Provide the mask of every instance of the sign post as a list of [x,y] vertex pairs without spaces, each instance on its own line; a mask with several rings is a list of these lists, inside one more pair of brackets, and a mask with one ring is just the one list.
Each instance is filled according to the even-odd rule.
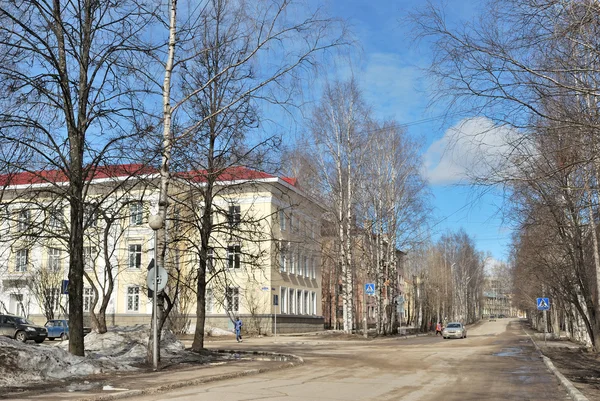
[[544,336],[544,342],[546,346],[547,328],[547,310],[551,309],[550,308],[550,305],[549,298],[537,298],[537,309],[543,311]]
[[374,295],[375,291],[375,284],[373,283],[367,283],[366,282],[365,287],[363,294],[363,332],[364,338],[368,338],[368,320],[366,296],[369,295]]

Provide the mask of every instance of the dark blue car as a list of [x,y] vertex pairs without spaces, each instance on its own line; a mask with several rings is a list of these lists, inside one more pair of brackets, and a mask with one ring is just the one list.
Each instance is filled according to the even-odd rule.
[[[54,319],[46,322],[45,326],[48,332],[47,338],[52,341],[56,338],[60,338],[62,341],[69,339],[69,327],[68,320],[62,319]],[[90,328],[84,327],[84,335],[88,334],[91,330]]]

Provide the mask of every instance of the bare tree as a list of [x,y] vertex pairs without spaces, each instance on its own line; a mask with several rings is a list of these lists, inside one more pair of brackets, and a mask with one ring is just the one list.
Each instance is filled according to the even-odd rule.
[[[147,49],[140,40],[153,12],[134,1],[119,2],[86,0],[75,3],[39,1],[22,3],[6,2],[0,5],[0,86],[4,95],[0,105],[0,147],[4,151],[0,167],[1,172],[30,172],[36,178],[35,183],[46,183],[55,196],[65,201],[69,208],[68,231],[70,352],[77,355],[84,355],[82,297],[84,278],[83,271],[84,208],[88,182],[100,160],[116,156],[115,149],[122,149],[126,142],[140,133],[131,111],[142,104],[135,98],[137,81],[132,75]],[[41,173],[53,169],[53,174]],[[58,181],[69,183],[62,186]],[[147,88],[138,88],[144,93]]]

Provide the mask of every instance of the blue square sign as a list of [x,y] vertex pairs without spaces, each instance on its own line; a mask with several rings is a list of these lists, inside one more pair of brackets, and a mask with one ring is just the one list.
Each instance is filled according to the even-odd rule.
[[550,308],[549,298],[537,298],[537,309],[540,310],[549,310]]
[[368,295],[374,295],[375,293],[375,284],[373,283],[366,283],[365,286],[365,293]]

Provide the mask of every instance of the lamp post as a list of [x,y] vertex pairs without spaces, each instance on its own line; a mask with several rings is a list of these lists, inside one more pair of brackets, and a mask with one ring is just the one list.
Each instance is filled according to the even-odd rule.
[[154,253],[153,294],[153,318],[152,322],[153,330],[153,368],[156,372],[158,369],[158,320],[157,316],[158,312],[157,303],[157,289],[158,273],[157,246],[158,248],[157,239],[157,233],[163,226],[163,218],[159,215],[151,215],[149,219],[149,225],[154,233]]

